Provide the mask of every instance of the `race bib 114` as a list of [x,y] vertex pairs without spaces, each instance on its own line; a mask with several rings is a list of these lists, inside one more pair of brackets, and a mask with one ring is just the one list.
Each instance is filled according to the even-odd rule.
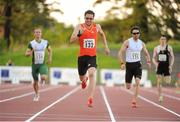
[[35,51],[34,53],[35,55],[34,56],[35,60],[35,64],[42,64],[44,61],[44,53],[45,55],[44,51]]

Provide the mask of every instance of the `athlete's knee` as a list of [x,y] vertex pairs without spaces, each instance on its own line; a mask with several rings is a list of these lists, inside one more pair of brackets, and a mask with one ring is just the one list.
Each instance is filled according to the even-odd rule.
[[136,86],[139,86],[140,85],[140,81],[136,81]]
[[41,75],[41,80],[44,81],[48,78],[47,77],[46,75]]
[[166,83],[170,84],[171,82],[171,76],[165,76],[164,79]]
[[37,85],[38,84],[38,80],[35,80],[33,83],[33,85]]
[[138,86],[140,85],[140,78],[136,78],[135,81],[135,85]]
[[79,76],[80,81],[85,81],[86,79],[86,75],[82,76]]
[[130,83],[126,83],[126,88],[129,89],[131,88],[131,84]]
[[157,75],[157,82],[162,82],[163,78],[163,76],[159,75]]
[[89,72],[89,77],[95,77],[95,72]]
[[88,69],[88,73],[89,77],[94,77],[96,72],[96,68],[92,67]]

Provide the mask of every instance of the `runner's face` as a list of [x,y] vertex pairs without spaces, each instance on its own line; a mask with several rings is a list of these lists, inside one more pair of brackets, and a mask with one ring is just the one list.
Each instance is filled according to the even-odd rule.
[[40,29],[36,29],[35,31],[34,29],[34,35],[36,39],[40,39],[41,38],[41,34],[42,34]]
[[160,39],[160,43],[161,45],[165,45],[166,43],[166,37],[163,37],[163,35]]
[[139,30],[135,30],[135,28],[132,32],[132,36],[135,40],[139,39],[140,34]]
[[93,23],[94,18],[93,14],[86,14],[84,20],[85,18],[85,23],[88,27],[89,26]]

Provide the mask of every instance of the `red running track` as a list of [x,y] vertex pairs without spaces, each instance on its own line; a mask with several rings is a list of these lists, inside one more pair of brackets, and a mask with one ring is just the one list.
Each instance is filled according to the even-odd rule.
[[155,88],[141,88],[140,93],[138,100],[138,108],[131,108],[131,103],[133,87],[131,90],[127,90],[123,87],[116,86],[114,87],[97,86],[96,89],[94,99],[94,104],[93,108],[87,107],[87,90],[83,90],[78,86],[74,86],[62,85],[54,86],[46,85],[40,88],[40,100],[37,102],[33,102],[33,96],[34,94],[31,85],[24,84],[14,85],[0,84],[0,121],[98,121],[96,122],[103,121],[159,121],[180,121],[180,92],[179,94],[180,89],[171,88],[167,88],[163,89],[164,99],[163,103],[159,103],[158,100],[157,93]]

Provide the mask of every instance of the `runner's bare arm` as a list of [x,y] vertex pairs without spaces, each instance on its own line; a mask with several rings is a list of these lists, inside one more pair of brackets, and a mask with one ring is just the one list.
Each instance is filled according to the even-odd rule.
[[33,51],[34,50],[32,50],[29,48],[28,48],[25,53],[25,56],[31,56]]
[[82,32],[82,28],[81,30],[80,25],[77,25],[74,30],[72,34],[70,39],[70,43],[72,43],[79,39],[78,35],[79,31]]
[[108,56],[110,53],[110,51],[108,47],[106,37],[100,25],[98,23],[97,25],[98,32],[101,36],[103,41],[103,43],[105,47],[105,52]]
[[121,47],[118,53],[118,56],[120,64],[125,64],[125,62],[124,55],[126,50],[128,46],[128,42],[129,43],[127,39],[126,42],[125,40]]
[[157,47],[155,47],[153,53],[152,61],[155,66],[157,67],[158,66],[157,57]]
[[170,65],[172,67],[174,63],[174,54],[173,49],[170,45],[169,47],[170,55],[171,56]]
[[52,60],[52,50],[50,46],[49,45],[47,49],[48,51],[48,64],[51,64]]
[[150,63],[151,61],[150,56],[145,44],[143,42],[143,49],[146,59],[147,63]]

